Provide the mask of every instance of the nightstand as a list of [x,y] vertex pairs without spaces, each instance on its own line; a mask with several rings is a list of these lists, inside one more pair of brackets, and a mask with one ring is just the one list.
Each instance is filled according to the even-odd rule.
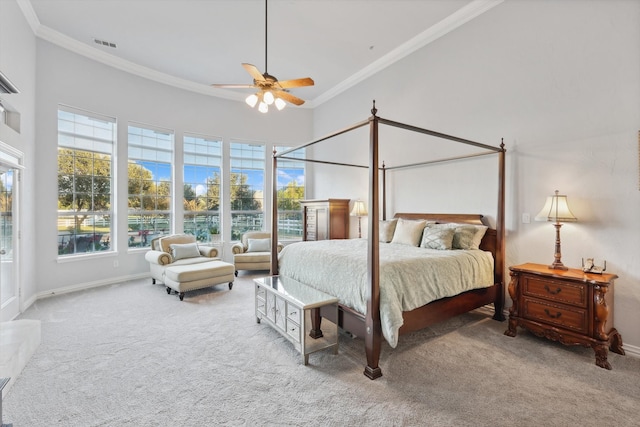
[[555,270],[545,265],[529,263],[510,267],[511,280],[508,289],[513,304],[509,311],[509,323],[505,335],[516,337],[518,325],[539,336],[568,345],[581,345],[594,348],[597,366],[607,369],[612,369],[608,359],[608,350],[624,355],[621,336],[613,326],[614,292],[614,281],[618,276],[614,274],[596,274],[584,273],[581,269]]

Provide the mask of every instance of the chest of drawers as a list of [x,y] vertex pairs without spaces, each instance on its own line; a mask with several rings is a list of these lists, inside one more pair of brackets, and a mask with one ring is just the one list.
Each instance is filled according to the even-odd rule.
[[345,239],[349,237],[349,199],[326,199],[324,200],[304,200],[300,202],[303,210],[303,241],[311,241],[333,239]]
[[613,326],[614,294],[614,282],[617,276],[613,274],[589,274],[577,269],[561,270],[550,269],[545,265],[533,264],[529,263],[510,267],[511,280],[508,288],[513,304],[510,309],[508,330],[504,334],[516,337],[518,325],[538,335],[568,345],[582,345],[593,348],[596,358],[596,365],[611,370],[608,360],[608,350],[624,355],[621,336]]

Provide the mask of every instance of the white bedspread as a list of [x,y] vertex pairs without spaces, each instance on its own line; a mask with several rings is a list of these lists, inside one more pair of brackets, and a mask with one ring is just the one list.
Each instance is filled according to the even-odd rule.
[[[455,295],[471,289],[493,286],[493,258],[490,252],[478,250],[435,250],[390,243],[380,243],[380,312],[383,336],[392,347],[396,347],[398,340],[398,332],[403,323],[402,312],[411,310],[441,298]],[[279,256],[279,273],[339,298],[340,303],[366,314],[367,288],[367,241],[363,239],[348,239],[296,243],[285,246]]]

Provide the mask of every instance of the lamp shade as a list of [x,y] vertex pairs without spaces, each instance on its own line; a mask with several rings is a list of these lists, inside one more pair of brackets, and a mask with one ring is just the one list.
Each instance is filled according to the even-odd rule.
[[360,200],[356,200],[350,213],[351,216],[356,216],[358,217],[367,216],[367,208],[364,202]]
[[536,221],[570,222],[575,222],[577,219],[570,210],[567,201],[567,195],[560,195],[557,189],[555,195],[547,197],[545,205],[539,213],[535,217]]

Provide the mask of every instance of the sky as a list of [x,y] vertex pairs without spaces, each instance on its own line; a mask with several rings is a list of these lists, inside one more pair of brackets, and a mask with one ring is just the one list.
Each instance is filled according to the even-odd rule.
[[[198,183],[195,189],[197,195],[202,195],[206,193],[206,182],[207,178],[213,176],[212,169],[201,167],[187,167],[185,174],[184,181],[188,183]],[[278,186],[282,187],[295,180],[300,185],[304,185],[304,175],[303,170],[296,168],[278,168]],[[160,168],[156,162],[138,161],[136,162],[152,172],[154,180],[171,180],[171,169],[169,165],[163,164]],[[254,189],[264,189],[264,171],[256,170],[248,170],[246,169],[242,171],[248,176],[247,183]]]

